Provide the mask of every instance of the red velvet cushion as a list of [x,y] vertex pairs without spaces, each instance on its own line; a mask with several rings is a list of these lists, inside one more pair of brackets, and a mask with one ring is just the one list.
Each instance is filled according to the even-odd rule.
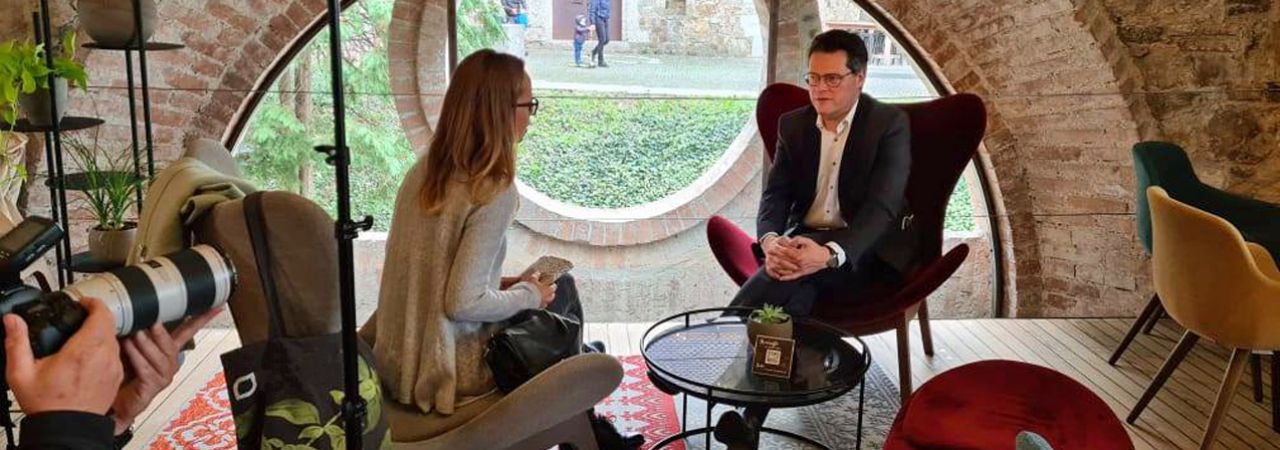
[[712,216],[707,223],[707,236],[710,247],[714,255],[722,267],[736,284],[741,285],[759,269],[759,265],[752,251],[753,238],[744,232],[732,222],[722,216]]
[[1021,362],[994,360],[969,364],[940,374],[921,387],[913,396],[901,419],[901,429],[906,441],[915,447],[961,450],[1013,450],[1017,433],[1026,430],[1040,434],[1057,450],[1121,450],[1134,448],[1126,431],[1109,407],[1086,387],[1066,376],[1050,369]]

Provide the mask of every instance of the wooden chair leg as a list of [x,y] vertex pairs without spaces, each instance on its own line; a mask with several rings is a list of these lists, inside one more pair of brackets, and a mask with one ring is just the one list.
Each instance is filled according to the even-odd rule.
[[1145,325],[1143,332],[1145,334],[1150,335],[1158,324],[1161,318],[1166,315],[1163,305],[1159,304],[1158,296],[1152,296],[1156,298],[1157,308],[1155,312]]
[[902,403],[905,406],[911,394],[912,388],[911,368],[909,338],[909,329],[908,322],[905,317],[896,328],[897,339],[898,361],[899,366],[900,392]]
[[1251,349],[1235,349],[1224,377],[1200,446],[1200,450],[1207,450],[1212,448],[1217,435],[1227,414],[1235,389],[1243,375],[1247,359],[1250,355]]
[[1109,365],[1115,365],[1118,360],[1126,350],[1138,333],[1148,322],[1155,321],[1152,317],[1161,306],[1158,297],[1159,296],[1153,295],[1140,314],[1136,319],[1122,340],[1108,360]]
[[923,348],[926,355],[932,357],[934,354],[934,348],[933,344],[927,304],[927,300],[921,302],[917,314],[919,323]]
[[1177,367],[1199,340],[1199,336],[1187,330],[1168,357],[1142,396],[1126,419],[1127,423],[1134,424],[1141,413],[1154,397]]
[[1271,375],[1272,399],[1273,430],[1280,433],[1280,351],[1272,352]]
[[1258,353],[1251,353],[1249,356],[1249,362],[1252,376],[1251,379],[1253,388],[1254,400],[1256,402],[1263,402],[1264,398],[1264,389],[1262,377],[1262,368],[1261,355]]

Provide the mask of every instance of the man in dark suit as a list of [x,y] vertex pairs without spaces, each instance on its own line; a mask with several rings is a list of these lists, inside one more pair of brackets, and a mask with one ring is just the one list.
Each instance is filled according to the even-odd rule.
[[[809,70],[805,77],[812,105],[781,116],[775,158],[764,187],[758,214],[756,256],[764,260],[764,266],[742,286],[731,305],[753,307],[769,304],[782,306],[793,316],[809,315],[821,292],[851,292],[871,280],[898,282],[912,261],[914,241],[905,191],[910,169],[909,121],[904,111],[863,94],[868,56],[864,42],[856,35],[839,29],[816,35],[809,48]],[[758,431],[768,413],[768,407],[748,407],[743,414],[732,412],[722,415],[713,434],[732,450],[757,448]]]
[[892,282],[902,277],[914,251],[909,209],[904,194],[910,167],[909,121],[904,111],[863,94],[868,56],[864,42],[856,35],[839,29],[816,35],[809,48],[809,70],[805,77],[812,105],[783,115],[779,122],[779,134],[774,162],[767,178],[758,212],[756,255],[764,260],[763,268],[745,283],[731,304],[756,308],[766,303],[783,306],[791,315],[809,315],[821,292],[837,290],[847,292],[873,279]]

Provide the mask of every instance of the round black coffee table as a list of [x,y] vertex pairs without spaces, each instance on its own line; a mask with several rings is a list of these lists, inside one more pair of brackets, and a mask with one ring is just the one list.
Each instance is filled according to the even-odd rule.
[[[860,449],[864,393],[863,379],[871,363],[870,353],[864,342],[856,338],[849,342],[840,330],[815,320],[801,318],[794,321],[795,354],[790,379],[761,376],[752,373],[745,317],[752,310],[748,308],[713,308],[684,312],[659,321],[647,330],[642,340],[642,355],[647,365],[651,381],[664,392],[686,394],[683,405],[682,432],[658,442],[654,450],[698,434],[706,434],[706,448],[710,448],[710,441],[715,428],[711,423],[711,410],[718,404],[745,408],[748,416],[756,416],[760,423],[751,425],[760,433],[781,436],[828,450],[827,445],[791,432],[764,427],[762,422],[770,409],[814,405],[836,398],[860,386],[857,445]],[[688,395],[707,401],[706,426],[691,430],[687,428]]]

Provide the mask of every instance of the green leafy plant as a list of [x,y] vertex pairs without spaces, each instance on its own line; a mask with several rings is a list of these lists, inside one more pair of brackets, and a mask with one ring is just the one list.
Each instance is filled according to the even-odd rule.
[[784,311],[782,307],[769,304],[765,304],[759,309],[752,312],[751,319],[755,322],[765,324],[780,324],[785,323],[791,320],[790,315]]
[[69,80],[81,89],[87,89],[87,73],[84,66],[74,60],[76,44],[75,33],[68,33],[63,36],[61,49],[52,60],[52,67],[46,65],[44,45],[26,41],[10,41],[0,44],[0,108],[0,117],[10,126],[9,131],[17,118],[17,102],[19,94],[33,94],[39,89],[49,89],[48,75]]
[[87,188],[83,193],[92,215],[97,222],[96,229],[103,231],[122,230],[133,225],[125,220],[127,213],[136,203],[136,194],[141,180],[128,168],[129,154],[126,150],[111,152],[98,152],[96,142],[93,149],[78,139],[72,138],[67,141],[70,156],[83,174]]

